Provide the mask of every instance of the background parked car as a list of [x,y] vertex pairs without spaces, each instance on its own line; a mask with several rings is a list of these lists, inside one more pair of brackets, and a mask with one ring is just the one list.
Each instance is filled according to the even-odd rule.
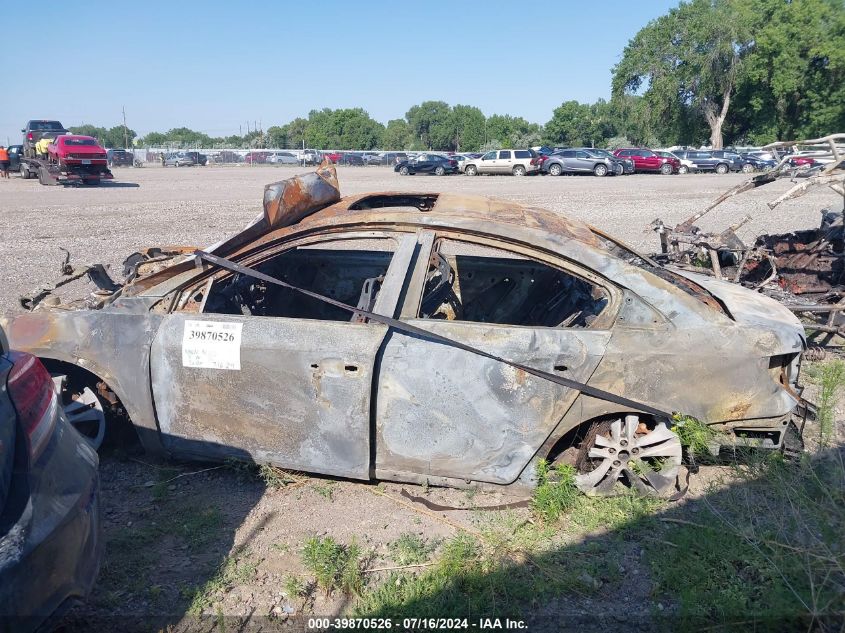
[[310,166],[319,165],[322,161],[323,157],[322,153],[316,150],[312,149],[306,149],[302,152],[301,159],[301,164],[304,166]]
[[614,151],[614,156],[621,158],[629,158],[633,160],[636,171],[651,172],[658,172],[665,175],[669,175],[678,172],[680,168],[680,161],[676,158],[661,157],[651,150],[644,148],[621,148]]
[[12,145],[7,148],[10,163],[9,168],[9,172],[20,171],[20,160],[23,154],[23,145]]
[[516,176],[522,176],[539,172],[540,168],[537,152],[531,149],[517,150],[509,149],[505,150],[496,150],[488,152],[479,159],[475,159],[468,163],[464,169],[465,174],[471,176],[482,174],[510,174]]
[[245,156],[244,161],[248,164],[264,164],[267,162],[267,158],[270,156],[270,152],[266,151],[252,151]]
[[109,149],[107,152],[108,167],[125,166],[133,166],[134,162],[134,154],[123,149]]
[[693,172],[704,171],[713,171],[720,174],[725,174],[731,171],[739,171],[742,167],[742,161],[739,157],[735,162],[733,159],[722,156],[717,156],[714,152],[702,150],[683,150],[675,153],[681,159],[691,162],[693,166],[688,169]]
[[567,173],[592,173],[597,176],[620,175],[624,174],[624,166],[617,158],[603,155],[589,148],[573,148],[560,151],[548,156],[542,164],[542,170],[550,175],[557,176]]
[[409,157],[407,153],[403,152],[384,152],[381,156],[381,165],[395,165],[400,162],[408,160]]
[[435,174],[439,176],[456,173],[458,170],[458,161],[438,154],[421,154],[415,159],[403,161],[399,163],[394,167],[394,171],[404,175],[413,175],[419,173]]
[[743,171],[749,171],[745,169],[745,165],[748,164],[752,166],[754,170],[761,171],[765,171],[774,167],[778,162],[772,159],[767,160],[756,154],[744,153],[740,155],[744,162],[743,167]]
[[323,154],[324,157],[329,159],[333,163],[337,164],[339,162],[343,155],[341,152],[328,152]]
[[179,167],[193,166],[196,164],[193,158],[187,155],[183,152],[179,152],[167,155],[163,164],[166,168],[170,166]]
[[352,152],[346,152],[341,156],[340,160],[340,164],[346,165],[357,166],[363,166],[366,164],[362,155],[358,153]]
[[90,591],[98,574],[103,548],[100,532],[98,458],[94,449],[68,422],[52,377],[40,360],[32,355],[9,351],[4,334],[0,330],[0,381],[5,387],[0,393],[0,549],[0,630],[28,632],[42,626],[60,606],[72,599],[85,597]]
[[275,152],[266,159],[267,164],[277,164],[298,165],[300,162],[295,155],[289,152]]
[[371,152],[365,152],[361,155],[363,160],[366,165],[377,165],[381,164],[381,157],[379,153]]
[[187,151],[183,153],[193,160],[195,165],[203,166],[207,165],[208,159],[207,155],[194,151]]
[[716,159],[719,159],[727,163],[729,170],[738,172],[743,170],[743,166],[745,163],[742,158],[737,152],[728,150],[714,150],[710,152]]

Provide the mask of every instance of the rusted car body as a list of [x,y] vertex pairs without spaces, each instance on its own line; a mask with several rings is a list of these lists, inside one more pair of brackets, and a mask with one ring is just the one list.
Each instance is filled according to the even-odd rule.
[[[537,459],[563,459],[572,449],[593,460],[589,487],[632,474],[612,459],[597,473],[610,442],[639,438],[642,448],[671,436],[665,421],[530,374],[492,355],[668,411],[682,412],[735,435],[735,441],[780,448],[800,400],[799,365],[805,341],[801,325],[790,312],[772,300],[726,282],[661,266],[578,220],[508,201],[444,193],[374,193],[340,198],[334,168],[325,166],[313,173],[266,187],[263,215],[239,234],[206,251],[358,309],[398,320],[443,337],[434,341],[283,288],[175,252],[164,268],[160,262],[148,274],[132,269],[131,281],[82,303],[43,302],[31,312],[6,318],[2,323],[14,348],[33,353],[75,380],[90,380],[104,399],[126,411],[146,449],[181,458],[241,458],[304,471],[360,479],[382,479],[457,486],[478,485],[519,491],[534,485]],[[585,448],[585,430],[610,421],[613,427]],[[485,352],[485,356],[444,342],[445,338]]]

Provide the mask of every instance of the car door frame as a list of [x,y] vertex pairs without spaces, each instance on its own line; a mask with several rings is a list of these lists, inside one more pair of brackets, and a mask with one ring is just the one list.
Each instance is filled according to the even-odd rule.
[[[557,427],[580,393],[526,374],[505,364],[445,345],[393,331],[386,337],[379,355],[379,372],[374,381],[375,416],[373,437],[376,478],[414,482],[469,483],[473,481],[503,485],[513,483]],[[420,250],[411,273],[400,314],[403,321],[505,357],[552,372],[567,372],[566,377],[586,383],[601,361],[622,303],[623,291],[593,271],[551,253],[490,236],[468,235],[449,229],[424,230],[419,234]],[[439,238],[470,242],[515,254],[561,270],[606,289],[609,301],[601,314],[600,328],[567,328],[520,326],[418,318],[432,250]],[[530,428],[516,429],[518,416],[506,416],[512,423],[489,429],[471,450],[459,450],[449,457],[434,454],[433,445],[446,435],[435,426],[443,419],[443,411],[461,411],[461,407],[439,400],[429,403],[424,401],[425,390],[414,390],[424,380],[451,387],[444,389],[444,398],[456,394],[455,384],[473,389],[472,401],[488,412],[501,413],[503,400],[515,396],[496,386],[498,381],[546,396],[547,417]],[[501,438],[509,437],[514,446],[497,451],[480,446],[501,431]],[[457,370],[450,376],[453,365],[447,361],[460,358],[478,373]],[[539,360],[523,350],[535,345],[548,355]],[[390,411],[397,401],[407,406]],[[549,393],[554,393],[554,403],[549,405]],[[489,417],[484,424],[494,424]]]
[[[360,479],[372,478],[371,431],[372,379],[376,372],[377,355],[389,328],[380,323],[343,321],[273,316],[246,316],[203,312],[210,285],[231,276],[232,272],[211,267],[192,280],[172,303],[178,307],[165,316],[155,335],[150,352],[150,379],[161,442],[172,456],[213,459],[237,458],[310,472]],[[253,268],[294,248],[347,239],[394,237],[398,241],[372,311],[391,316],[398,307],[411,263],[417,250],[417,230],[357,230],[329,231],[295,238],[237,259],[240,264]],[[238,369],[184,367],[185,321],[241,324]],[[270,437],[287,439],[273,446],[266,443]],[[186,310],[199,291],[204,298]],[[202,414],[201,421],[190,417]]]

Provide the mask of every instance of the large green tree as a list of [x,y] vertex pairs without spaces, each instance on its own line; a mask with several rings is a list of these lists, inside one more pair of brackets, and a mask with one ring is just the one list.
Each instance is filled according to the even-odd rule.
[[489,116],[486,122],[485,145],[491,147],[495,145],[503,147],[528,147],[539,143],[541,139],[541,129],[539,125],[528,121],[521,117],[516,117],[509,115],[494,115]]
[[740,77],[736,101],[737,115],[732,127],[736,136],[760,143],[770,142],[776,139],[808,138],[845,130],[845,4],[840,0],[750,0],[751,15],[754,19],[754,45],[744,64],[744,71]]
[[484,142],[485,116],[479,108],[467,105],[455,105],[451,110],[450,129],[453,135],[453,141],[445,149],[462,152],[478,150]]
[[384,150],[397,150],[410,149],[412,142],[412,133],[408,124],[404,119],[394,119],[388,121],[387,125],[384,132],[381,145]]
[[414,148],[442,150],[450,148],[454,138],[451,122],[451,107],[443,101],[426,101],[420,104],[412,106],[405,115],[414,139]]
[[703,117],[709,127],[711,144],[715,149],[723,146],[723,127],[728,116],[743,62],[753,45],[751,10],[747,4],[737,0],[693,0],[688,3],[682,3],[667,14],[651,22],[637,33],[624,50],[621,61],[613,68],[613,95],[636,93],[642,89],[654,124],[678,135],[685,123],[685,109],[693,110]]

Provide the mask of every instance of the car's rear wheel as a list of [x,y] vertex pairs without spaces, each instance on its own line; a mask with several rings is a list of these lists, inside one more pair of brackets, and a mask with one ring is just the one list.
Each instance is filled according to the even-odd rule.
[[671,165],[668,163],[664,163],[660,168],[660,173],[664,175],[671,175],[673,170]]
[[742,172],[745,173],[750,173],[754,171],[754,166],[750,163],[744,163],[742,166]]
[[399,168],[399,173],[404,176],[409,175],[409,170],[407,166],[403,166]]
[[57,373],[52,375],[57,394],[67,420],[90,444],[96,450],[102,445],[106,430],[106,419],[102,401],[89,386],[75,387],[70,385],[66,374]]
[[513,168],[512,173],[515,176],[524,176],[526,175],[526,171],[525,167],[521,165],[518,165]]
[[606,176],[608,172],[607,166],[603,164],[596,164],[593,171],[595,176],[602,177]]
[[681,174],[685,174],[689,173],[689,169],[686,165],[682,165],[679,169],[679,173]]
[[435,170],[435,175],[440,176],[446,175],[445,174],[445,170],[442,166],[438,166]]
[[468,165],[465,169],[465,174],[469,176],[474,176],[478,175],[477,167],[474,165]]
[[559,176],[561,175],[563,170],[561,165],[557,163],[554,163],[556,164],[552,164],[549,168],[549,171],[550,175],[555,176]]
[[577,487],[588,495],[605,496],[616,494],[621,484],[643,495],[662,495],[670,492],[674,489],[682,459],[682,448],[679,437],[662,422],[642,421],[638,415],[630,414],[616,419],[596,422],[589,428],[580,446],[576,463],[577,474],[575,478]]
[[728,173],[729,169],[727,165],[725,164],[718,164],[715,169],[716,173],[724,175],[724,174]]

